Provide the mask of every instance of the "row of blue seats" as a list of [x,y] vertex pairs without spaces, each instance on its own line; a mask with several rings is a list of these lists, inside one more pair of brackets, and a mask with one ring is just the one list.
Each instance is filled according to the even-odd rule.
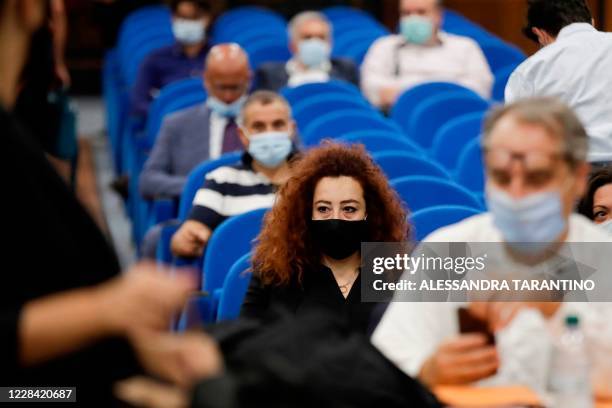
[[[207,321],[220,320],[235,317],[239,310],[248,282],[248,274],[243,274],[249,265],[249,253],[252,249],[253,241],[261,229],[266,209],[260,209],[233,217],[225,221],[216,229],[207,246],[202,269],[203,290],[209,294],[208,298],[200,300],[200,317]],[[413,239],[418,241],[439,228],[459,221],[482,212],[483,208],[470,194],[448,181],[434,178],[413,176],[393,180],[392,185],[404,200],[410,202],[417,210],[409,216],[409,221],[414,227]],[[160,254],[159,262],[168,262],[170,259],[163,259]],[[161,242],[159,246],[169,245],[169,242]],[[439,204],[447,201],[451,204]]]
[[[251,264],[252,253],[248,252],[239,256],[227,271],[224,278],[222,287],[219,294],[219,300],[216,315],[216,321],[231,320],[237,318],[252,275]],[[409,215],[409,221],[414,229],[414,239],[418,241],[422,240],[430,233],[438,229],[461,221],[472,216],[478,215],[481,211],[470,207],[451,205],[444,205],[425,208]]]
[[[312,84],[287,90],[283,92],[292,105],[295,117],[302,132],[302,141],[308,146],[317,145],[322,138],[341,138],[349,142],[361,142],[372,153],[384,150],[402,150],[402,155],[389,155],[383,165],[390,178],[402,175],[417,174],[442,175],[446,178],[460,180],[479,194],[482,190],[483,178],[476,166],[481,162],[468,155],[465,160],[460,160],[462,149],[478,136],[484,112],[489,105],[467,90],[452,84],[440,83],[425,84],[411,90],[424,106],[431,107],[420,112],[417,108],[412,114],[425,118],[416,122],[424,127],[433,122],[441,128],[432,130],[433,147],[422,146],[421,142],[403,134],[401,128],[372,108],[350,84],[332,82],[323,84]],[[152,112],[157,115],[150,117],[147,135],[143,142],[143,150],[138,154],[144,157],[137,164],[142,165],[146,150],[152,148],[161,123],[161,117],[183,106],[182,100],[194,102],[205,100],[199,80],[187,80],[169,86],[152,105]],[[138,179],[132,183],[133,199],[137,208],[133,217],[137,243],[152,224],[164,220],[163,214],[170,214],[177,211],[168,208],[171,204],[153,204],[144,202],[138,195]],[[188,84],[197,96],[192,97],[176,97],[176,91],[184,92]],[[466,91],[467,99],[463,94],[443,93],[446,88]],[[405,117],[410,117],[411,105],[407,103]],[[140,168],[134,167],[133,174],[139,174]],[[474,145],[473,149],[478,156],[478,146]],[[435,103],[428,103],[432,99]]]

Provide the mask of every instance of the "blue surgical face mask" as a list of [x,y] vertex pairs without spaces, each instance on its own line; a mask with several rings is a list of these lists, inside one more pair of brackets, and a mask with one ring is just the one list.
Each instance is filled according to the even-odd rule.
[[428,18],[420,16],[413,15],[411,16],[406,16],[401,19],[400,26],[400,31],[403,37],[410,43],[421,45],[425,44],[432,38],[434,31],[434,26],[432,21]]
[[310,68],[314,68],[319,67],[327,61],[329,61],[331,50],[329,43],[323,40],[316,38],[302,40],[298,45],[298,59],[305,65]]
[[276,168],[287,159],[292,150],[292,143],[291,138],[288,132],[265,132],[250,136],[248,151],[252,158],[267,168]]
[[177,41],[182,44],[187,45],[192,45],[204,42],[206,34],[205,32],[206,28],[204,23],[200,20],[191,20],[179,18],[174,18],[172,22],[172,30]]
[[612,234],[612,219],[610,220],[608,220],[600,224],[598,224],[598,227],[610,234]]
[[209,108],[214,112],[221,116],[229,118],[234,118],[238,117],[245,102],[247,98],[246,94],[242,96],[232,103],[228,104],[211,95],[207,99],[206,103]]
[[491,187],[487,193],[487,199],[489,210],[492,215],[495,226],[500,230],[503,237],[506,242],[522,252],[536,252],[544,246],[528,245],[531,243],[550,244],[555,242],[566,229],[567,221],[564,215],[562,199],[560,191],[550,191],[532,194],[520,199],[513,198],[503,191]]

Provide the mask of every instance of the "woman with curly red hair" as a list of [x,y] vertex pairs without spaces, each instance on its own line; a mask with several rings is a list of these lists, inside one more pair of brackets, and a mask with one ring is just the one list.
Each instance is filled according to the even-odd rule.
[[293,175],[278,193],[276,203],[266,217],[253,258],[253,276],[242,307],[241,316],[260,319],[270,316],[279,305],[295,315],[322,308],[345,320],[352,329],[366,332],[375,303],[361,303],[360,284],[360,242],[398,242],[407,240],[408,232],[406,213],[400,200],[381,170],[373,161],[362,146],[350,146],[334,143],[327,143],[309,151],[295,164]]

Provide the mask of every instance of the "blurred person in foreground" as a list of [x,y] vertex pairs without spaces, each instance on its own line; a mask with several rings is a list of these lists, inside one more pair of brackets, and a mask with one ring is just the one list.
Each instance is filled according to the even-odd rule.
[[[143,366],[165,377],[184,378],[190,363],[171,364],[184,347],[183,343],[163,334],[174,314],[181,308],[194,286],[194,278],[184,274],[174,277],[145,264],[137,266],[124,275],[119,276],[119,264],[109,244],[90,217],[46,159],[40,144],[22,129],[11,112],[17,96],[18,80],[27,57],[32,33],[39,28],[44,18],[45,0],[0,0],[0,7],[0,119],[4,157],[0,174],[5,175],[5,186],[13,196],[4,201],[5,220],[3,230],[8,238],[3,245],[4,276],[0,291],[0,386],[76,386],[77,401],[85,406],[113,406],[111,387],[115,381],[141,371]],[[203,342],[206,354],[210,348]]]
[[241,316],[269,321],[281,307],[291,314],[299,316],[318,309],[344,320],[349,328],[365,334],[369,327],[372,312],[377,304],[361,302],[361,242],[404,242],[409,232],[405,221],[406,215],[399,198],[389,185],[387,178],[362,148],[330,143],[309,151],[296,163],[292,179],[280,190],[278,200],[268,215],[254,251],[253,264],[254,273],[241,310]]
[[612,87],[612,34],[598,31],[593,25],[593,17],[585,0],[528,0],[527,24],[523,31],[527,37],[541,46],[540,50],[520,65],[512,74],[506,87],[505,99],[508,104],[523,98],[539,96],[547,96],[559,98],[571,107],[580,118],[586,129],[590,139],[589,144],[588,160],[595,167],[607,165],[612,161],[612,107],[609,91]]
[[[425,243],[502,243],[502,264],[514,269],[526,267],[532,276],[542,267],[562,274],[555,256],[567,245],[574,243],[589,243],[601,246],[577,246],[572,259],[595,267],[600,274],[609,272],[609,260],[600,249],[612,242],[611,236],[584,217],[573,212],[576,202],[585,191],[590,167],[586,160],[588,141],[585,130],[576,115],[563,103],[551,98],[539,98],[519,101],[493,111],[485,124],[483,146],[487,178],[486,196],[489,212],[469,218],[457,224],[439,229],[425,239]],[[580,315],[581,326],[587,338],[596,342],[609,327],[612,316],[611,303],[525,302],[440,302],[402,303],[402,293],[398,292],[394,302],[390,304],[372,338],[373,343],[406,373],[417,377],[430,387],[447,384],[467,384],[477,382],[492,385],[523,385],[542,391],[546,386],[552,340],[547,326],[559,324],[569,312]],[[488,343],[487,336],[481,333],[459,334],[460,323],[458,313],[459,307],[467,307],[471,314],[485,323],[489,332],[495,335],[495,346]]]
[[490,98],[493,82],[493,77],[486,59],[478,44],[470,38],[447,33],[441,30],[443,14],[443,0],[400,0],[400,33],[381,38],[372,44],[366,55],[361,68],[361,87],[368,100],[373,104],[384,109],[389,109],[403,92],[421,83],[439,81],[453,82],[473,90],[484,98]]
[[227,218],[253,210],[273,206],[277,189],[285,183],[291,175],[291,161],[296,152],[294,143],[296,128],[288,102],[281,95],[268,91],[259,91],[251,94],[243,106],[239,131],[240,139],[245,151],[240,162],[233,165],[223,166],[207,174],[202,187],[195,195],[192,208],[188,217],[171,239],[171,249],[174,255],[189,258],[201,256],[210,237],[216,227]]
[[[164,120],[157,140],[140,176],[140,194],[147,199],[171,199],[178,202],[189,174],[197,165],[207,160],[216,159],[225,153],[244,149],[238,134],[239,115],[246,99],[251,77],[248,56],[238,44],[221,44],[212,48],[207,56],[204,77],[204,85],[209,96],[204,103],[184,109],[169,116]],[[145,258],[154,259],[161,226],[155,226],[147,233],[143,241],[141,254]]]
[[324,14],[313,11],[306,11],[296,15],[289,23],[290,50],[294,56],[286,63],[266,63],[257,69],[255,85],[259,89],[278,91],[284,87],[294,87],[304,84],[316,82],[326,82],[332,79],[343,80],[359,86],[359,75],[357,67],[351,60],[331,57],[333,39],[332,26]]

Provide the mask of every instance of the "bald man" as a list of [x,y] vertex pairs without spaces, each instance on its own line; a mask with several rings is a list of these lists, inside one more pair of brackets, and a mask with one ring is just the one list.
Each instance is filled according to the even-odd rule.
[[[140,191],[142,196],[148,199],[165,198],[178,199],[183,189],[187,176],[195,166],[206,160],[217,158],[224,153],[244,149],[239,138],[236,120],[246,99],[252,76],[247,55],[238,44],[221,44],[211,48],[206,58],[203,78],[208,97],[205,103],[182,110],[167,117],[164,121],[156,142],[149,158],[145,164],[140,177]],[[143,256],[154,257],[158,231],[151,231],[145,238],[142,250]]]

